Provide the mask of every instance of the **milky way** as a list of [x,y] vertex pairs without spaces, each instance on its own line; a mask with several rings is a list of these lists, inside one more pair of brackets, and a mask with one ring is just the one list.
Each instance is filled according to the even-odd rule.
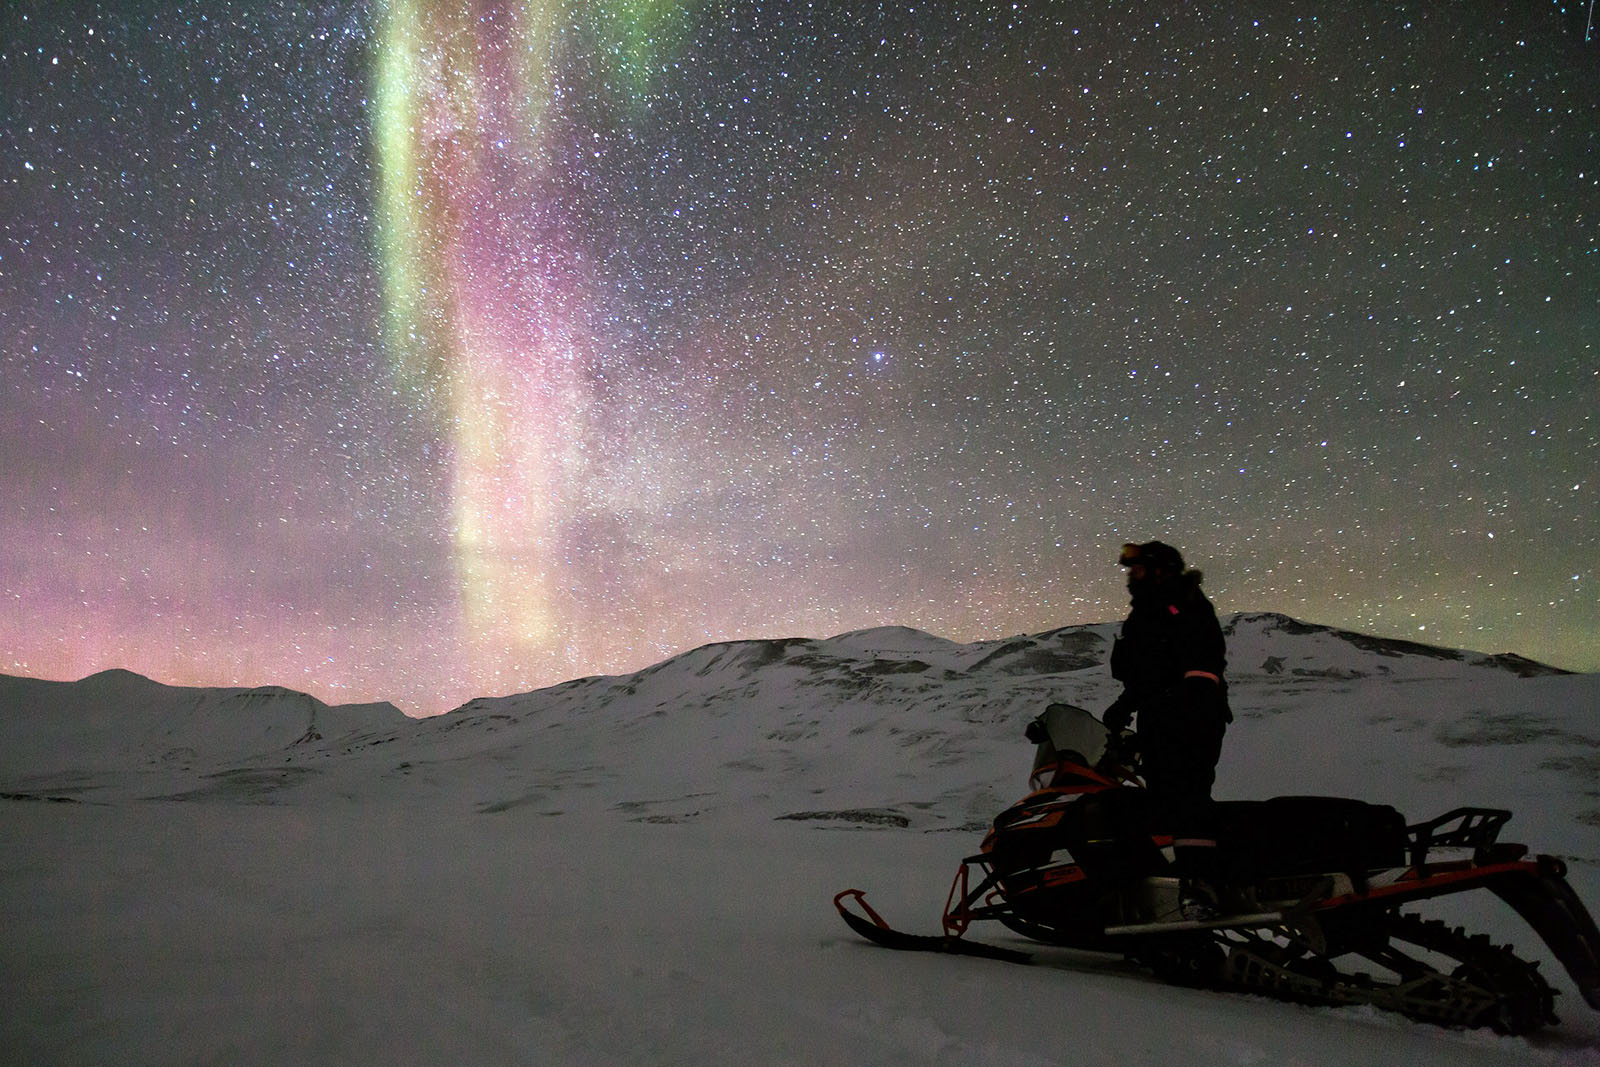
[[8,5],[0,18],[0,671],[64,679],[119,665],[180,684],[284,684],[335,701],[390,699],[419,714],[588,674],[634,670],[709,640],[830,634],[889,623],[972,641],[1121,616],[1120,542],[1161,537],[1183,548],[1221,611],[1278,610],[1317,622],[1600,670],[1600,44],[1584,41],[1585,11],[1550,3],[1282,5],[848,5],[609,2],[145,3]]

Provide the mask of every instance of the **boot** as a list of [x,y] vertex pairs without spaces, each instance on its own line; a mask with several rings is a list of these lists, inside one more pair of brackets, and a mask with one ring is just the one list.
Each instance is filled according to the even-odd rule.
[[1219,866],[1217,849],[1214,841],[1189,839],[1175,847],[1175,866],[1180,879],[1179,894],[1179,910],[1185,920],[1201,922],[1219,918],[1223,911],[1216,872]]
[[1184,878],[1180,880],[1179,897],[1179,913],[1185,921],[1206,922],[1221,918],[1222,912],[1217,891],[1205,880]]

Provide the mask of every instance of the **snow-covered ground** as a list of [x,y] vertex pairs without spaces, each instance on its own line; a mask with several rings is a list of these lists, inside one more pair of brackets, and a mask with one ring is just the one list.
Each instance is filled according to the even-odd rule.
[[[288,690],[177,690],[119,671],[68,684],[0,677],[0,1063],[773,1063],[1600,1064],[1600,1021],[1529,929],[1488,893],[1435,902],[1427,911],[1489,933],[1545,966],[1563,1023],[1526,1039],[1444,1030],[1369,1010],[1316,1008],[1162,985],[1119,958],[1038,947],[1034,966],[886,951],[856,939],[832,912],[834,891],[859,886],[885,915],[909,930],[933,932],[958,860],[976,848],[984,821],[1022,792],[1032,752],[1020,729],[1050,699],[1103,708],[1115,692],[1104,666],[1110,626],[961,646],[910,630],[878,629],[830,639],[734,643],[695,650],[644,672],[475,703],[438,719],[408,720],[387,705],[330,708]],[[1593,910],[1600,900],[1600,676],[1542,674],[1526,663],[1382,642],[1265,615],[1232,620],[1230,672],[1236,716],[1219,776],[1219,797],[1328,792],[1392,803],[1417,820],[1465,803],[1514,809],[1505,837],[1568,858],[1571,882]],[[1018,945],[1009,933],[976,929],[974,937]]]

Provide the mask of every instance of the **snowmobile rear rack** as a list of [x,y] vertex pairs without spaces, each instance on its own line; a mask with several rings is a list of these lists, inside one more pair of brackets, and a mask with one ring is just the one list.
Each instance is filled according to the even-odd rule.
[[1406,827],[1411,840],[1410,861],[1414,867],[1424,867],[1429,852],[1436,848],[1473,849],[1475,863],[1482,864],[1506,857],[1495,854],[1495,845],[1500,831],[1513,814],[1508,810],[1471,807],[1460,807],[1432,819]]

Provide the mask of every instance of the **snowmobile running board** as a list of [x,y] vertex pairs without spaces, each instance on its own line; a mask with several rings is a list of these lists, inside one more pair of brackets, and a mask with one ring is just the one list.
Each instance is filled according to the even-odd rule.
[[[998,959],[1010,962],[1031,962],[1033,956],[1026,952],[966,940],[956,935],[920,935],[903,932],[892,927],[865,901],[863,891],[848,888],[835,896],[834,903],[840,915],[852,929],[865,938],[885,947],[909,951],[924,951]],[[1106,935],[1128,935],[1244,927],[1276,926],[1285,923],[1290,913],[1283,911],[1267,911],[1254,914],[1223,916],[1207,920],[1175,920],[1107,927]],[[866,919],[853,913],[844,903],[847,898],[853,899],[858,907],[866,913]]]
[[1285,923],[1288,913],[1283,911],[1266,911],[1258,913],[1239,915],[1228,915],[1202,920],[1179,920],[1139,923],[1106,927],[1104,933],[1108,936],[1133,935],[1192,930],[1221,929],[1236,927],[1276,926]]

